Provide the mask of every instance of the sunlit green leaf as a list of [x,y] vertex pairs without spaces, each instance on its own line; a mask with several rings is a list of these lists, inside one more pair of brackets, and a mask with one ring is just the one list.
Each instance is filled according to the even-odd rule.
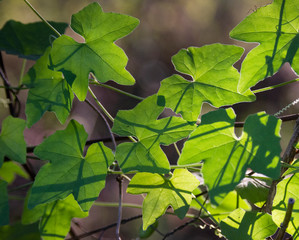
[[[287,207],[289,199],[289,198],[293,198],[295,201],[292,214],[292,217],[287,229],[287,232],[291,234],[291,235],[295,235],[294,238],[299,237],[299,194],[298,196],[299,190],[299,174],[297,173],[291,176],[287,177],[277,185],[277,188],[275,197],[273,203],[273,207],[272,216],[275,223],[279,226],[283,222]],[[294,166],[299,166],[299,162],[296,162],[298,163]]]
[[46,111],[54,111],[59,121],[63,124],[66,120],[69,114],[71,109],[74,96],[70,87],[67,82],[63,77],[62,73],[57,71],[53,71],[48,68],[49,62],[49,57],[50,47],[45,53],[36,63],[29,71],[23,80],[23,84],[24,84],[30,88],[28,95],[26,106],[27,126],[30,127],[41,118]]
[[140,103],[132,110],[122,110],[117,113],[112,130],[115,133],[121,136],[133,136],[137,137],[139,141],[135,143],[134,142],[118,144],[116,151],[116,159],[119,163],[121,169],[125,172],[132,170],[136,170],[144,172],[165,173],[169,173],[169,161],[160,147],[160,144],[165,145],[171,144],[188,136],[193,130],[195,126],[190,124],[181,118],[177,117],[169,117],[156,120],[164,109],[164,102],[160,98],[154,95],[147,98]]
[[53,62],[53,67],[63,72],[65,77],[71,86],[74,92],[81,101],[85,99],[87,92],[89,74],[92,72],[100,82],[104,82],[111,80],[124,85],[130,85],[134,84],[135,80],[125,68],[128,59],[123,50],[114,44],[116,40],[125,36],[131,32],[138,25],[139,21],[131,16],[113,13],[104,13],[102,9],[98,3],[92,3],[80,11],[73,15],[71,25],[72,29],[86,39],[84,43],[79,43],[70,37],[64,35],[55,40],[53,44],[53,48],[51,54]]
[[166,209],[170,206],[174,209],[174,213],[181,219],[185,216],[189,208],[192,198],[191,194],[194,189],[199,185],[199,181],[197,180],[195,176],[185,169],[176,169],[173,173],[172,177],[169,179],[159,174],[145,173],[138,173],[132,178],[126,192],[133,194],[138,194],[147,193],[147,195],[143,202],[143,230],[147,229],[151,224],[155,223],[156,219],[165,213]]
[[229,216],[220,223],[221,233],[226,236],[230,240],[260,240],[265,238],[274,234],[277,229],[277,227],[273,221],[270,215],[265,213],[259,212],[247,212],[242,209],[237,209],[232,212]]
[[0,228],[0,240],[39,240],[41,239],[38,228],[38,224],[36,223],[28,225],[22,225],[21,223],[17,223],[13,225],[9,225],[1,227]]
[[242,136],[238,139],[235,135],[234,130],[235,112],[230,108],[225,110],[221,109],[207,114],[202,117],[202,122],[192,134],[185,144],[180,158],[178,164],[184,165],[186,164],[197,163],[204,160],[204,163],[202,171],[205,184],[208,186],[211,203],[216,205],[220,204],[223,199],[244,177],[247,168],[250,168],[256,172],[264,174],[272,178],[278,178],[280,173],[280,154],[281,150],[279,133],[281,121],[274,117],[261,112],[248,117],[245,123]]
[[[3,27],[0,31],[0,50],[6,51],[8,54],[12,54],[17,55],[23,58],[33,59],[37,59],[43,54],[47,47],[51,45],[52,41],[57,37],[53,31],[43,22],[38,22],[25,24],[11,20],[10,19]],[[50,24],[61,33],[64,33],[65,29],[67,28],[68,24],[64,23],[56,23],[50,21]]]
[[299,9],[299,0],[285,1],[287,0],[274,0],[272,4],[266,6],[259,9],[247,17],[237,26],[231,31],[230,36],[235,39],[248,42],[257,42],[261,44],[253,49],[246,57],[242,64],[241,73],[241,79],[239,83],[238,89],[243,92],[265,78],[272,75],[280,69],[283,64],[287,62],[290,63],[294,70],[299,74],[299,53],[298,49],[299,43],[299,19],[298,15]]
[[23,132],[25,128],[25,122],[23,119],[17,118],[13,118],[12,116],[8,116],[2,123],[2,127],[0,137],[0,167],[2,166],[3,162],[5,156],[13,160],[21,163],[25,163],[26,161],[26,141],[25,143]]
[[16,176],[17,175],[22,177],[26,179],[29,179],[29,176],[27,172],[23,169],[21,165],[15,162],[10,161],[8,162],[4,162],[1,168],[0,169],[0,178],[10,184],[11,183],[13,182]]
[[74,199],[73,195],[69,195],[68,197],[63,200],[58,200],[51,203],[39,205],[30,210],[25,206],[22,218],[22,224],[31,224],[39,220],[39,229],[40,233],[44,240],[56,240],[65,239],[65,237],[69,231],[71,225],[71,221],[74,217],[79,218],[83,218],[88,216],[88,212],[83,212],[78,204]]
[[248,90],[245,94],[238,93],[237,86],[240,76],[238,72],[232,65],[242,56],[243,48],[231,45],[213,44],[204,46],[200,48],[192,47],[180,50],[172,59],[177,71],[190,75],[193,79],[189,81],[178,75],[174,75],[162,81],[158,95],[164,96],[166,101],[166,107],[170,108],[177,113],[181,114],[183,118],[189,121],[196,121],[200,113],[203,102],[207,102],[217,107],[234,104],[240,102],[246,102],[255,100],[255,96]]
[[32,208],[39,204],[51,202],[59,199],[63,199],[72,193],[79,204],[84,211],[89,210],[92,204],[96,199],[101,191],[105,186],[105,180],[108,168],[112,163],[114,159],[112,151],[101,143],[95,143],[90,146],[85,157],[83,156],[83,152],[87,136],[83,126],[72,120],[65,130],[58,131],[49,137],[41,144],[35,148],[34,152],[40,159],[49,161],[49,163],[45,164],[38,173],[35,179],[29,199],[29,208]]
[[9,224],[9,208],[8,199],[7,186],[7,182],[4,181],[0,179],[0,217],[0,226],[6,225]]

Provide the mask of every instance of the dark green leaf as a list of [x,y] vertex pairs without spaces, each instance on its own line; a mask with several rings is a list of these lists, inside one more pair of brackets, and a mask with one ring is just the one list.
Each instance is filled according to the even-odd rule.
[[[9,54],[13,54],[23,58],[32,59],[36,59],[40,57],[45,51],[47,47],[51,45],[51,38],[54,40],[55,37],[57,37],[53,31],[43,22],[38,22],[25,24],[11,20],[9,20],[0,31],[0,50],[6,51]],[[55,28],[61,33],[64,33],[65,29],[67,28],[68,24],[64,23],[49,22]]]
[[258,240],[265,239],[275,233],[277,227],[273,221],[270,215],[265,213],[259,212],[247,212],[242,209],[237,209],[232,212],[229,216],[220,223],[221,233],[226,236],[230,240],[240,240],[240,236],[242,240]]
[[169,173],[169,163],[167,158],[161,149],[159,144],[166,145],[171,144],[188,136],[193,130],[195,126],[190,124],[181,118],[177,117],[168,117],[157,120],[157,119],[164,109],[164,105],[160,101],[161,99],[155,95],[154,95],[147,98],[140,103],[132,110],[122,110],[117,113],[112,130],[115,133],[121,136],[133,136],[137,137],[139,141],[135,143],[123,143],[117,146],[116,153],[116,160],[118,161],[122,171],[127,172],[131,170],[137,170],[145,172],[164,173]]
[[253,86],[258,82],[269,76],[271,76],[280,69],[283,64],[287,62],[290,63],[294,70],[299,74],[299,53],[298,49],[299,43],[299,35],[298,31],[299,27],[299,19],[298,15],[299,9],[299,0],[293,0],[289,1],[283,0],[276,0],[271,4],[259,9],[247,17],[237,26],[231,31],[230,36],[235,39],[248,42],[258,42],[261,44],[253,49],[246,57],[242,64],[241,73],[241,77],[238,88],[242,92]]
[[176,169],[173,173],[172,177],[169,179],[159,174],[145,173],[137,173],[132,179],[127,189],[127,193],[136,194],[148,193],[143,202],[143,230],[147,229],[151,225],[155,223],[157,218],[164,214],[167,208],[171,205],[174,210],[174,212],[180,219],[184,218],[189,208],[189,206],[192,200],[192,192],[199,184],[199,182],[194,175],[191,174],[188,170],[184,169]]
[[0,226],[6,225],[9,224],[9,206],[8,199],[7,186],[7,182],[4,181],[0,179]]
[[193,81],[189,81],[178,75],[174,75],[162,81],[158,95],[165,97],[166,103],[166,107],[170,108],[177,113],[181,114],[183,118],[189,121],[196,121],[200,113],[203,101],[209,103],[216,107],[234,104],[240,102],[246,102],[255,100],[255,96],[249,91],[244,94],[238,93],[237,86],[240,76],[237,70],[232,65],[242,56],[243,49],[239,47],[231,45],[214,44],[204,46],[200,48],[192,47],[180,50],[172,59],[177,71],[190,75]]
[[89,74],[92,72],[100,82],[104,82],[112,80],[120,84],[129,85],[134,84],[135,80],[125,68],[128,60],[123,50],[114,44],[116,40],[125,36],[131,32],[138,25],[139,21],[132,17],[114,13],[104,13],[102,9],[98,3],[92,3],[72,16],[71,26],[73,30],[84,37],[85,43],[79,43],[67,36],[62,36],[55,40],[53,44],[53,49],[51,53],[54,67],[62,71],[80,101],[85,99],[87,92]]
[[0,137],[0,167],[1,167],[5,156],[13,160],[21,163],[25,163],[26,161],[26,141],[25,143],[23,132],[25,128],[25,122],[23,119],[15,118],[8,116],[2,123],[2,127]]
[[29,208],[32,208],[39,204],[48,203],[59,199],[63,199],[72,193],[79,204],[84,211],[89,210],[92,204],[97,198],[100,192],[105,186],[105,180],[108,168],[112,163],[114,159],[112,151],[101,143],[95,143],[90,146],[85,157],[83,156],[83,152],[87,136],[83,126],[72,120],[65,130],[58,131],[48,138],[41,144],[35,148],[34,153],[41,159],[51,161],[44,165],[38,173],[35,179],[29,199]]
[[186,142],[178,163],[183,165],[186,164],[197,163],[204,160],[204,163],[202,171],[205,183],[208,187],[211,204],[219,205],[227,193],[234,189],[239,182],[243,179],[247,168],[250,168],[256,172],[264,174],[274,179],[280,176],[280,154],[281,150],[279,133],[281,121],[262,112],[249,116],[245,122],[243,134],[240,138],[235,137],[234,128],[235,114],[231,108],[225,110],[221,109],[207,114],[202,117],[202,122]]
[[63,124],[66,120],[70,112],[72,107],[72,103],[74,96],[70,87],[67,82],[63,77],[62,73],[57,71],[53,71],[48,68],[49,62],[49,57],[50,47],[45,53],[36,63],[29,71],[23,80],[23,83],[30,88],[28,95],[26,106],[27,126],[30,127],[41,118],[46,111],[54,111],[59,121]]
[[38,228],[38,224],[37,223],[29,225],[22,225],[21,223],[17,223],[13,225],[9,225],[2,227],[0,227],[0,240],[39,240],[41,239]]

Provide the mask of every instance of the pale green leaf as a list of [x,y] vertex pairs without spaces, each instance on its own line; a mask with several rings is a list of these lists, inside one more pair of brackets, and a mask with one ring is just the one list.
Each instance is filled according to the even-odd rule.
[[238,72],[232,65],[242,56],[243,48],[231,45],[213,44],[204,46],[200,48],[192,47],[180,50],[172,59],[177,71],[190,75],[193,79],[189,81],[178,75],[174,75],[162,81],[158,95],[165,97],[166,103],[166,107],[170,108],[177,113],[181,114],[183,118],[189,121],[196,121],[200,113],[203,102],[207,102],[216,107],[227,105],[231,105],[240,102],[246,102],[255,100],[255,96],[249,91],[244,94],[238,93],[237,86],[240,76]]
[[260,240],[265,239],[275,233],[277,227],[273,221],[270,215],[265,213],[259,212],[247,212],[242,209],[237,209],[231,213],[226,219],[222,220],[220,224],[221,232],[227,239],[232,240],[240,240],[240,236],[242,240]]
[[118,161],[122,171],[127,172],[133,170],[158,173],[169,173],[169,163],[164,153],[160,147],[160,144],[164,145],[168,145],[187,137],[193,130],[195,126],[190,124],[181,118],[175,116],[159,119],[157,119],[164,109],[164,103],[160,98],[154,95],[147,98],[140,103],[132,110],[122,110],[117,113],[112,130],[115,133],[121,136],[136,136],[139,142],[131,143],[123,143],[118,145],[116,151],[116,160]]
[[[287,177],[282,181],[278,183],[275,197],[273,202],[273,206],[272,215],[274,222],[279,226],[283,222],[284,218],[287,208],[289,198],[293,198],[295,201],[292,214],[292,217],[287,229],[287,232],[293,236],[295,240],[299,235],[299,194],[298,196],[299,190],[299,174],[297,173]],[[297,162],[296,166],[299,166],[299,162]]]
[[50,202],[67,197],[69,194],[73,194],[81,207],[85,211],[89,210],[92,204],[97,198],[100,192],[105,186],[105,180],[108,168],[112,163],[114,159],[112,151],[101,143],[95,143],[90,146],[85,157],[83,156],[83,152],[87,136],[83,126],[72,119],[65,130],[58,131],[49,137],[41,144],[35,148],[34,153],[41,159],[51,161],[44,165],[38,173],[35,179],[29,199],[29,208],[35,207],[36,205]]
[[184,169],[176,169],[173,173],[172,177],[169,179],[159,174],[147,173],[138,173],[132,178],[126,192],[133,194],[137,194],[148,193],[144,200],[142,214],[143,212],[143,230],[147,229],[150,225],[155,223],[157,218],[163,215],[168,207],[170,206],[174,209],[174,213],[181,219],[185,216],[188,210],[192,200],[192,192],[199,184],[199,182],[194,175],[191,174],[188,170]]
[[182,165],[196,163],[205,160],[202,171],[205,184],[208,186],[210,199],[212,204],[219,205],[225,196],[236,187],[244,177],[247,168],[250,168],[256,172],[263,174],[275,179],[279,177],[280,171],[280,154],[281,150],[279,133],[281,121],[274,117],[261,112],[248,117],[245,123],[242,136],[239,138],[235,137],[234,128],[235,114],[231,108],[225,110],[221,109],[204,115],[201,123],[186,142],[182,151],[178,164]]
[[43,204],[37,206],[30,210],[25,205],[22,217],[22,224],[31,224],[39,220],[39,229],[40,233],[44,240],[60,240],[65,238],[69,231],[71,225],[71,221],[74,217],[79,218],[83,218],[88,216],[88,212],[83,212],[78,204],[74,199],[73,195],[69,195],[68,197],[63,200],[58,200],[51,203]]
[[13,116],[8,116],[8,117],[4,119],[2,123],[2,127],[0,137],[0,167],[2,166],[3,162],[5,156],[12,160],[22,163],[26,163],[26,141],[25,143],[23,132],[25,128],[25,122],[23,119],[15,118],[11,117]]
[[4,181],[0,179],[0,217],[0,226],[1,226],[9,224],[9,206],[8,199],[7,186],[7,182]]
[[70,112],[72,107],[72,103],[74,96],[70,87],[67,82],[63,77],[62,73],[57,71],[53,71],[48,68],[49,62],[49,56],[50,48],[48,48],[45,53],[36,63],[29,71],[25,76],[23,80],[23,84],[30,88],[27,99],[25,112],[27,117],[27,126],[30,127],[40,119],[46,111],[54,111],[59,121],[63,124],[66,120]]
[[10,161],[8,162],[4,162],[1,168],[0,169],[0,178],[10,184],[11,183],[13,182],[16,176],[17,175],[22,177],[26,179],[29,179],[30,177],[26,171],[25,171],[21,165],[15,162]]
[[127,63],[128,59],[123,50],[114,44],[116,40],[125,36],[131,32],[138,25],[139,21],[135,18],[125,15],[113,13],[104,13],[102,9],[98,3],[92,3],[72,16],[71,26],[73,30],[84,37],[85,43],[79,43],[70,37],[63,35],[54,41],[51,55],[53,62],[52,66],[63,72],[65,77],[80,101],[85,99],[87,92],[89,74],[92,72],[100,82],[104,82],[111,80],[124,85],[130,85],[134,84],[135,80],[125,68]]
[[289,1],[281,0],[274,0],[272,4],[266,6],[259,9],[247,17],[237,26],[231,31],[230,36],[235,39],[248,42],[257,42],[261,44],[249,52],[242,64],[241,73],[241,77],[238,88],[242,93],[261,80],[272,75],[279,70],[284,63],[288,62],[298,74],[299,72],[299,53],[298,49],[299,43],[299,19],[298,15],[299,9],[299,0],[293,0]]

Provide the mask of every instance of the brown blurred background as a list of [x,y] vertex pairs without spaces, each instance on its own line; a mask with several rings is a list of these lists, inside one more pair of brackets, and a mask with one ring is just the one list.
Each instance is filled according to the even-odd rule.
[[[215,43],[236,44],[243,47],[248,51],[257,44],[247,44],[229,39],[229,32],[245,17],[261,6],[271,3],[271,0],[136,0],[98,0],[105,12],[111,11],[130,15],[140,19],[140,24],[133,33],[117,42],[125,51],[129,59],[127,68],[136,79],[136,83],[133,87],[117,86],[114,82],[110,84],[137,95],[146,97],[157,92],[161,81],[176,72],[171,63],[171,57],[183,48]],[[261,111],[265,111],[269,114],[275,113],[298,97],[298,87],[295,83],[291,85],[268,92],[257,94],[257,100],[253,103],[237,104],[234,108],[237,114],[237,120],[244,121],[247,115]],[[30,3],[48,20],[58,21],[70,23],[71,16],[93,1],[87,0],[31,0]],[[102,119],[90,108],[76,100],[70,117],[82,123],[89,134],[89,139],[97,139],[109,137],[109,134]],[[13,19],[25,23],[39,21],[38,17],[34,14],[22,0],[1,0],[0,5],[0,29],[7,20]],[[46,113],[42,119],[30,129],[25,130],[27,145],[36,145],[59,128],[63,128],[52,113]],[[99,99],[114,117],[118,109],[129,109],[134,107],[138,101],[100,87],[93,87],[95,92]],[[117,221],[117,209],[109,208],[93,207],[89,219],[79,220],[86,230],[95,229]],[[4,61],[9,80],[14,86],[18,86],[22,59],[3,53]],[[213,234],[208,237],[203,232],[213,233],[213,230],[196,228],[189,226],[169,239],[217,239]],[[258,88],[276,84],[293,79],[295,75],[287,64],[279,73],[257,85]],[[107,189],[102,192],[99,201],[118,201],[115,177],[111,175],[107,182]],[[122,239],[137,239],[136,233],[141,223],[140,219],[121,226]],[[181,224],[177,217],[168,216],[161,218],[159,230],[165,234]],[[282,137],[286,140],[281,142],[284,148],[294,127],[294,122],[283,123]],[[124,209],[124,218],[139,214],[141,210]],[[177,156],[171,147],[167,147],[167,153],[172,163],[176,162]],[[1,122],[9,113],[7,109],[0,102],[0,118]],[[23,92],[20,96],[22,102],[21,117],[25,119],[24,110],[27,92]],[[142,198],[125,194],[125,201],[131,202],[136,201],[141,202]],[[106,232],[103,239],[113,239],[114,229]],[[284,114],[296,113],[299,106],[294,106]],[[79,37],[69,28],[66,33],[77,39]],[[161,239],[160,235],[156,234],[150,239]],[[0,90],[0,99],[5,97],[4,91]],[[28,61],[26,70],[34,64]],[[207,111],[211,108],[206,104],[203,111]],[[240,69],[240,62],[235,66]],[[96,239],[91,237],[86,239]]]

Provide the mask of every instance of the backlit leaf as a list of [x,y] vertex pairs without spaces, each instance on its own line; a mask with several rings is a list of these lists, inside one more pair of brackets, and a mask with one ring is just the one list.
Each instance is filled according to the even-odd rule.
[[177,113],[181,114],[183,118],[189,121],[196,121],[200,113],[203,102],[207,102],[216,107],[234,104],[240,102],[246,102],[255,100],[255,96],[249,91],[244,94],[238,93],[237,86],[240,76],[238,72],[232,65],[242,56],[243,48],[231,45],[213,44],[204,46],[200,48],[192,47],[181,50],[171,59],[177,71],[191,76],[193,80],[189,81],[178,75],[174,75],[162,81],[158,95],[164,96],[166,101],[166,107],[170,108]]
[[57,71],[53,71],[48,68],[49,62],[49,57],[50,47],[45,53],[36,63],[29,71],[23,80],[23,84],[30,88],[27,99],[26,106],[27,126],[30,127],[41,118],[46,111],[54,111],[59,121],[63,124],[66,120],[69,114],[71,109],[74,96],[70,87],[67,82],[63,77],[62,73]]
[[58,131],[49,137],[41,144],[35,148],[34,152],[40,159],[49,161],[49,163],[45,164],[38,173],[35,179],[29,199],[28,205],[30,209],[39,204],[47,203],[66,198],[69,194],[73,194],[81,207],[85,211],[89,210],[92,204],[97,198],[100,192],[105,186],[105,180],[108,168],[112,163],[114,159],[112,151],[101,143],[95,143],[90,146],[85,157],[83,156],[83,152],[87,136],[83,126],[72,119],[65,130]]
[[[53,41],[57,37],[53,31],[43,22],[38,22],[25,24],[11,20],[10,19],[3,27],[0,31],[0,50],[6,51],[9,54],[13,54],[23,58],[34,59],[34,60],[40,57],[45,51],[47,47],[51,45],[51,37]],[[50,21],[49,23],[57,30],[61,33],[64,33],[65,29],[67,28],[68,24],[64,23],[56,23]]]
[[2,125],[2,127],[0,137],[0,167],[2,166],[3,162],[5,156],[12,160],[16,161],[20,163],[25,163],[26,161],[26,141],[25,143],[23,132],[25,128],[25,122],[23,119],[17,118],[13,118],[12,116],[8,116],[7,118],[3,120]]
[[191,194],[194,189],[199,185],[199,182],[194,175],[191,174],[188,170],[184,169],[176,169],[173,173],[172,177],[169,179],[159,174],[145,173],[138,173],[132,178],[126,192],[133,194],[137,194],[148,193],[143,202],[143,230],[147,229],[151,224],[155,223],[157,218],[158,218],[165,213],[166,209],[170,206],[174,209],[174,213],[180,218],[184,218],[189,208],[192,198]]
[[239,138],[235,137],[234,128],[235,114],[231,108],[225,110],[221,109],[207,114],[202,117],[202,122],[192,134],[185,144],[180,158],[178,164],[184,165],[186,164],[197,163],[204,160],[204,163],[202,171],[205,184],[208,186],[210,199],[212,204],[219,205],[228,192],[234,189],[239,182],[243,179],[247,168],[250,168],[256,172],[264,174],[274,179],[279,177],[280,169],[280,154],[281,150],[279,133],[281,121],[274,117],[261,112],[248,117],[245,123],[242,136]]
[[290,63],[294,70],[299,74],[299,53],[298,49],[299,43],[299,19],[298,15],[299,9],[299,0],[285,1],[287,0],[274,0],[272,4],[266,6],[259,9],[247,17],[237,26],[231,31],[230,36],[235,39],[248,42],[257,42],[261,44],[249,52],[242,64],[241,73],[241,79],[238,88],[241,92],[243,92],[265,78],[272,75],[280,69],[283,64],[287,62]]
[[51,54],[53,62],[53,67],[63,72],[65,77],[80,101],[85,99],[87,92],[89,74],[92,72],[100,82],[104,82],[111,80],[124,85],[130,85],[134,84],[135,80],[125,68],[128,60],[123,50],[114,44],[114,42],[130,33],[138,25],[139,21],[131,16],[113,13],[104,13],[99,4],[95,2],[90,4],[82,10],[72,16],[71,28],[85,39],[85,43],[79,43],[70,37],[64,35],[55,40],[53,44],[53,48]]
[[156,120],[164,109],[164,102],[160,98],[154,95],[147,98],[140,103],[132,110],[122,110],[117,113],[112,130],[115,133],[121,136],[134,136],[138,138],[138,142],[123,143],[118,145],[116,151],[116,160],[118,161],[122,171],[127,172],[132,170],[136,170],[144,172],[165,173],[169,173],[169,161],[160,147],[160,144],[165,145],[171,144],[188,136],[193,130],[195,126],[190,124],[181,118],[173,116]]

